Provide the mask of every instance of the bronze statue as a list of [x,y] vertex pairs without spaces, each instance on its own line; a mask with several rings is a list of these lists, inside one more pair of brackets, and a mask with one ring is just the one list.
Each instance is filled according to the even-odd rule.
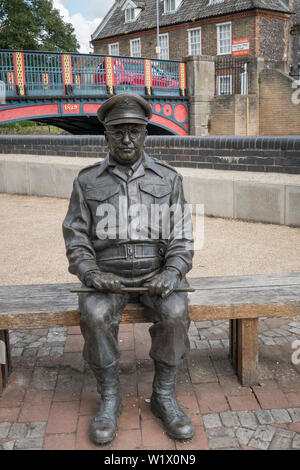
[[[105,160],[82,170],[75,180],[68,211],[63,224],[63,231],[71,273],[77,275],[84,285],[96,289],[92,292],[79,294],[79,309],[81,313],[81,330],[85,341],[83,354],[95,375],[101,397],[99,410],[91,424],[90,435],[94,444],[106,444],[114,439],[117,429],[117,420],[122,410],[118,372],[118,362],[120,355],[118,344],[118,331],[123,309],[127,303],[138,301],[148,308],[149,322],[154,322],[149,330],[152,340],[150,356],[154,361],[155,371],[151,401],[151,410],[157,417],[161,418],[170,437],[177,439],[190,439],[195,434],[190,420],[178,405],[175,394],[176,374],[182,360],[190,349],[188,336],[189,320],[186,292],[174,292],[175,288],[187,288],[188,284],[185,275],[192,268],[193,244],[191,217],[186,208],[181,176],[175,169],[163,162],[149,157],[143,149],[147,132],[146,128],[152,114],[151,106],[140,96],[131,94],[122,94],[111,97],[99,108],[98,118],[104,124],[109,153]],[[148,292],[139,295],[120,292],[123,286],[131,287],[148,286]],[[184,219],[183,231],[177,228]]]

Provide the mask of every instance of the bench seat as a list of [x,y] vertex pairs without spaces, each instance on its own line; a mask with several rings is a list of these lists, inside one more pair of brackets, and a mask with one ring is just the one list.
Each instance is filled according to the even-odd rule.
[[[222,320],[226,319],[230,321],[230,358],[242,385],[250,385],[255,383],[258,359],[258,318],[263,317],[294,317],[300,314],[300,272],[289,274],[255,275],[196,278],[189,278],[190,286],[200,290],[189,294],[189,313],[192,321],[215,320]],[[2,341],[6,343],[8,356],[9,348],[8,330],[23,328],[48,328],[60,326],[79,326],[80,316],[77,295],[70,292],[70,289],[80,288],[80,283],[65,283],[60,284],[25,285],[21,286],[0,286],[0,330]],[[128,304],[123,311],[122,323],[146,323],[150,322],[148,311],[140,304]],[[0,392],[6,382],[9,366],[9,356],[6,365],[2,365],[2,380],[0,377]]]

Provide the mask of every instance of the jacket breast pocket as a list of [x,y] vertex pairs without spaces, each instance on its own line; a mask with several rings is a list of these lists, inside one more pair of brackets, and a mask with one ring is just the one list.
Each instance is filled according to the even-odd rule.
[[155,204],[159,204],[168,203],[169,201],[171,190],[170,186],[166,184],[159,184],[143,183],[139,183],[139,187],[141,191],[142,202],[147,204],[151,203]]
[[141,192],[141,201],[144,208],[145,206],[148,216],[148,228],[151,232],[151,238],[158,239],[168,239],[169,235],[170,217],[169,211],[170,209],[170,201],[171,189],[168,184],[156,184],[140,183],[139,185]]
[[92,213],[94,222],[92,229],[93,236],[101,240],[105,240],[109,238],[113,239],[117,238],[119,230],[119,215],[118,211],[119,203],[119,197],[120,185],[115,184],[105,185],[106,186],[101,185],[86,188],[85,195],[88,204]]
[[85,191],[85,196],[88,201],[109,202],[109,200],[117,198],[120,190],[120,186],[118,185],[114,185],[104,186],[98,185],[100,186],[87,186],[86,190]]

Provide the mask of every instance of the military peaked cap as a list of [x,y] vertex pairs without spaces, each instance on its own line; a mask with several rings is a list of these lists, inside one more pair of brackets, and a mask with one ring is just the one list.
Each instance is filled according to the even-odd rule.
[[152,114],[151,106],[147,102],[147,101],[140,96],[135,94],[124,93],[124,94],[115,95],[108,99],[99,109],[97,113],[99,121],[105,125],[115,125],[125,123],[134,123],[146,125],[151,118]]

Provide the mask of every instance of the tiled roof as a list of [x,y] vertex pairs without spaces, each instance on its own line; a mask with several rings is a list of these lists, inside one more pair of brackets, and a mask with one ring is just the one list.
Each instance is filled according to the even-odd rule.
[[[175,13],[163,14],[163,1],[159,1],[160,9],[160,26],[164,26],[182,23],[211,17],[224,15],[257,8],[287,13],[291,13],[284,0],[224,0],[224,2],[213,5],[209,5],[209,0],[182,0],[180,7]],[[156,0],[147,0],[144,7],[135,22],[129,23],[124,23],[124,12],[121,8],[127,0],[123,0],[115,4],[108,14],[110,18],[105,17],[95,32],[92,36],[92,40],[102,39],[117,36],[126,32],[130,33],[156,28]]]

